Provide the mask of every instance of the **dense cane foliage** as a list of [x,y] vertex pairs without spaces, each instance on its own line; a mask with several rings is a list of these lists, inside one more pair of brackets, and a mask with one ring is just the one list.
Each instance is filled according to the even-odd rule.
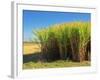
[[90,30],[91,32],[91,27],[90,22],[73,22],[71,23],[71,22],[69,23],[57,24],[49,27],[47,28],[38,29],[33,31],[33,35],[37,36],[35,37],[37,38],[33,40],[37,40],[37,42],[41,44],[41,60],[50,61],[56,60],[59,59],[69,60],[78,61],[90,60],[90,41],[91,35],[89,34],[91,34]]

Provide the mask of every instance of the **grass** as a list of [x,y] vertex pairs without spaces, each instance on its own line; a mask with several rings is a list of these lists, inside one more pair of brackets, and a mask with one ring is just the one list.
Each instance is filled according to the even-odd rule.
[[24,63],[23,65],[23,69],[31,69],[44,68],[57,68],[70,67],[75,67],[86,66],[90,66],[90,62],[88,61],[79,62],[75,62],[64,60],[56,60],[58,61],[48,62],[43,62],[45,63],[39,62],[32,62]]

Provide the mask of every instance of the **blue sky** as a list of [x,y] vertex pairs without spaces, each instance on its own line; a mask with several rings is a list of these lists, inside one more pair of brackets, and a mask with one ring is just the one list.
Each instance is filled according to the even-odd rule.
[[90,13],[82,13],[68,12],[58,12],[44,11],[37,11],[27,10],[23,10],[23,24],[24,34],[23,32],[24,36],[24,41],[29,41],[31,39],[32,35],[32,30],[35,29],[45,27],[47,27],[54,24],[58,24],[67,22],[82,21],[86,21],[84,22],[89,21],[91,20],[91,16]]

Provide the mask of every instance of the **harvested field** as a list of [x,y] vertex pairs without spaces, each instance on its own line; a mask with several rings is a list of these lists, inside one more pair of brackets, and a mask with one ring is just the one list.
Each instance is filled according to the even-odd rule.
[[25,41],[23,44],[23,54],[26,55],[33,54],[39,52],[41,52],[40,45],[41,44],[28,42],[26,43]]

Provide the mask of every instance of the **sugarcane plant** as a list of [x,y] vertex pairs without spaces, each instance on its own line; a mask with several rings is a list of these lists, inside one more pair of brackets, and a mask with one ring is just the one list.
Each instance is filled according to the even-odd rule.
[[[46,59],[46,61],[52,60],[63,59],[65,60],[69,59],[75,61],[80,61],[78,62],[86,60],[86,57],[90,55],[90,52],[89,55],[87,51],[88,51],[90,50],[86,50],[89,42],[90,42],[90,36],[91,38],[90,31],[90,22],[71,22],[72,23],[55,24],[57,25],[50,26],[46,28],[35,30],[33,32],[34,35],[36,35],[37,39],[36,38],[37,42],[39,42],[41,45],[41,54],[43,54],[42,57],[42,59]],[[70,54],[71,58],[69,56]]]
[[80,48],[79,46],[80,59],[82,61],[86,59],[86,55],[91,54],[87,52],[86,51],[87,47],[90,40],[91,29],[90,28],[90,23],[86,23],[88,24],[84,24],[78,28],[80,28],[79,32],[80,34]]

